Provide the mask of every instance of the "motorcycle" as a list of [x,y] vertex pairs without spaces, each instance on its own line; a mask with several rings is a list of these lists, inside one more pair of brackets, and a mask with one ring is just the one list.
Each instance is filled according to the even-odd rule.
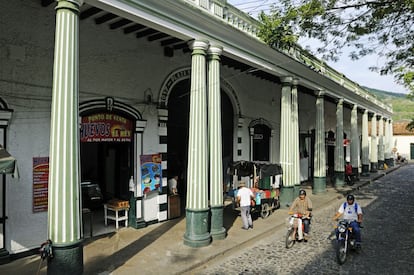
[[[285,244],[286,248],[291,248],[295,243],[298,239],[299,235],[298,236],[298,231],[297,229],[294,236],[293,233],[295,230],[295,224],[297,228],[298,219],[304,219],[304,217],[300,214],[292,214],[288,219],[288,228],[285,239]],[[302,228],[302,232],[304,232],[304,222],[301,223]]]
[[339,220],[335,230],[337,230],[336,255],[337,260],[340,265],[344,264],[346,261],[348,253],[352,250],[357,252],[358,254],[360,250],[360,247],[356,245],[356,240],[352,230],[351,224],[352,220]]

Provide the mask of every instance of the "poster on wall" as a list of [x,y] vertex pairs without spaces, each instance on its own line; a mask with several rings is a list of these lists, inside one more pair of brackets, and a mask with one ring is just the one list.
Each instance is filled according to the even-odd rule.
[[132,121],[119,115],[111,113],[99,113],[81,117],[81,121],[80,138],[81,142],[131,142],[133,132]]
[[33,160],[33,213],[38,212],[43,212],[48,210],[48,188],[49,166],[49,157],[34,157]]
[[153,154],[149,155],[140,155],[141,173],[141,183],[142,193],[145,194],[152,191],[157,190],[161,190],[162,174],[162,163],[161,154]]

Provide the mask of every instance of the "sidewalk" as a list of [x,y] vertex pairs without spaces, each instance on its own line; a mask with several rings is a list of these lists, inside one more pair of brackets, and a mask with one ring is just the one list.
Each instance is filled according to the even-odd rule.
[[[229,204],[224,210],[224,226],[227,231],[227,237],[223,240],[215,240],[208,246],[200,248],[191,248],[183,244],[183,238],[186,228],[186,221],[183,217],[152,225],[142,229],[122,228],[118,232],[103,236],[96,237],[86,240],[84,246],[84,274],[192,274],[191,270],[198,267],[211,260],[228,255],[244,247],[252,244],[261,238],[270,234],[275,230],[285,227],[285,221],[288,215],[286,208],[278,209],[265,219],[259,218],[254,221],[254,229],[246,231],[241,229],[241,219]],[[313,195],[310,186],[303,186],[312,201],[315,215],[322,209],[343,200],[345,195],[401,167],[396,166],[387,170],[378,172],[367,177],[360,177],[360,181],[351,186],[345,186],[338,189],[328,185],[326,193]],[[22,275],[37,274],[40,265],[40,274],[47,274],[46,262],[41,262],[39,254],[20,259],[4,265],[0,265],[0,274],[17,274]]]

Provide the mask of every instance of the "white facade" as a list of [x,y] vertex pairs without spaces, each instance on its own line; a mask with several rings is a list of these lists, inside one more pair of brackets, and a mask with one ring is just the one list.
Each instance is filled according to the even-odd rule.
[[[15,179],[7,174],[6,195],[7,235],[5,248],[11,253],[20,253],[37,247],[48,237],[46,212],[33,213],[33,157],[48,157],[49,151],[55,22],[54,4],[42,8],[39,1],[14,0],[1,2],[0,27],[0,98],[5,101],[13,113],[7,128],[7,149],[18,161],[20,179]],[[115,101],[125,104],[139,112],[146,124],[142,136],[142,151],[136,148],[135,153],[145,154],[166,153],[166,144],[160,144],[160,137],[168,134],[160,121],[160,102],[169,102],[162,99],[166,83],[178,71],[191,69],[191,54],[176,49],[172,57],[165,56],[158,42],[149,42],[146,37],[138,38],[132,33],[127,35],[120,29],[111,30],[107,24],[96,24],[92,17],[80,21],[79,60],[79,98],[80,104],[93,100],[102,100],[108,97],[113,97]],[[248,127],[252,121],[262,119],[272,130],[269,148],[272,153],[270,159],[274,162],[279,162],[280,134],[280,95],[281,85],[272,81],[264,80],[249,73],[230,66],[221,66],[221,76],[222,89],[227,95],[233,106],[234,125],[233,130],[233,160],[248,160],[251,156],[250,133]],[[303,92],[299,88],[299,133],[308,133],[315,128],[315,96],[308,91]],[[150,218],[160,221],[167,220],[166,210],[159,210],[160,206],[166,203],[166,194],[162,194],[155,199],[151,198],[148,207],[155,209],[155,217]],[[336,121],[334,103],[325,101],[325,129],[335,131]],[[344,108],[344,131],[350,134],[350,109]],[[404,152],[409,143],[408,137],[407,140],[398,139],[399,152]],[[303,181],[307,179],[306,168],[301,167]],[[164,160],[163,169],[168,170],[168,163]],[[303,165],[310,165],[310,161],[302,161]],[[135,158],[135,169],[139,163]],[[135,177],[139,177],[139,173],[135,171]],[[245,36],[250,43],[252,38]],[[166,187],[166,178],[162,185]],[[152,101],[147,101],[150,94]],[[85,1],[93,3],[98,1]]]

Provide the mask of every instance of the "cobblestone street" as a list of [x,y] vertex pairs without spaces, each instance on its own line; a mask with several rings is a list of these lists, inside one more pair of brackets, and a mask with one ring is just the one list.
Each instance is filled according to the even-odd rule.
[[204,265],[194,272],[194,274],[241,274],[245,275],[252,274],[414,274],[414,244],[413,240],[414,232],[413,220],[414,216],[414,165],[406,165],[370,184],[363,187],[355,193],[357,203],[361,205],[364,215],[362,234],[363,243],[362,250],[359,254],[351,251],[344,265],[339,265],[336,260],[335,250],[334,223],[332,219],[340,204],[331,205],[319,210],[315,208],[311,231],[311,239],[306,243],[296,243],[291,249],[286,249],[284,241],[286,229],[278,230],[268,237],[257,242],[254,246],[242,247],[238,253]]

